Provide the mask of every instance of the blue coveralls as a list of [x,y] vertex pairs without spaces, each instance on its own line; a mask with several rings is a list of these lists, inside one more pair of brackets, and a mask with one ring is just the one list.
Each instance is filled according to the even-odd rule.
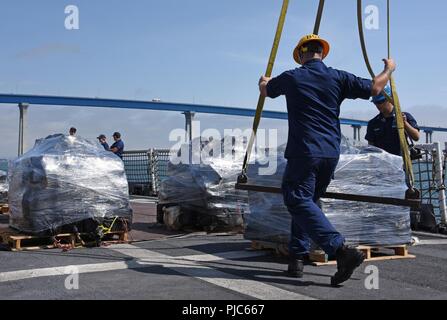
[[[401,152],[400,144],[397,127],[397,123],[396,118],[394,112],[391,116],[387,118],[380,114],[368,122],[367,133],[365,139],[373,145],[386,151],[389,153],[400,156]],[[405,112],[406,117],[409,124],[415,129],[420,130],[416,120],[411,114]]]
[[107,142],[103,142],[105,143],[101,143],[101,144],[106,151],[109,151],[110,149],[110,148]]
[[109,148],[111,149],[115,148],[119,149],[115,152],[116,155],[122,159],[123,158],[124,146],[124,142],[121,140],[119,140],[112,144],[113,145]]
[[320,59],[313,59],[300,68],[288,71],[273,79],[267,84],[267,93],[270,98],[275,98],[281,95],[286,95],[289,126],[288,140],[285,157],[289,161],[284,175],[282,187],[285,204],[292,217],[291,236],[289,247],[291,257],[297,257],[310,253],[310,238],[329,255],[334,255],[344,242],[344,238],[331,224],[317,204],[318,200],[326,190],[332,178],[340,156],[341,131],[339,118],[340,112],[340,106],[344,99],[370,99],[373,81],[359,78],[347,72],[329,68]]

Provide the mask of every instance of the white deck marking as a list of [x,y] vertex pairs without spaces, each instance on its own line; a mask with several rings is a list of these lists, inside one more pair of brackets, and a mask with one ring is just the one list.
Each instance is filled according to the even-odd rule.
[[[226,273],[207,266],[202,265],[198,262],[206,262],[217,261],[225,259],[238,259],[249,258],[264,255],[263,253],[244,251],[235,251],[212,254],[193,255],[173,257],[156,252],[141,248],[128,244],[122,244],[118,245],[113,245],[108,248],[133,258],[135,260],[93,264],[75,265],[80,274],[101,272],[130,269],[146,268],[150,266],[156,266],[168,268],[182,274],[193,277],[212,284],[221,287],[258,299],[281,300],[309,300],[313,298],[257,281]],[[59,276],[68,275],[72,266],[58,266],[60,267],[43,268],[5,272],[0,273],[0,283],[42,277]]]
[[412,231],[412,234],[416,236],[426,236],[430,237],[447,239],[447,235],[431,233],[419,231]]
[[447,245],[447,239],[431,239],[429,240],[420,240],[420,243],[419,241],[418,245]]
[[[185,275],[197,278],[203,281],[255,298],[263,300],[313,300],[313,298],[297,293],[283,289],[257,281],[247,279],[234,275],[222,272],[210,267],[200,265],[193,261],[187,260],[188,256],[185,256],[176,258],[173,262],[163,265],[166,267]],[[142,260],[142,263],[150,260],[152,264],[154,258],[170,258],[172,262],[172,257],[151,251],[139,248],[132,245],[125,244],[113,246],[112,249],[123,254]],[[213,255],[202,255],[208,259]],[[242,255],[239,251],[236,255],[240,258]],[[189,258],[193,257],[197,261],[198,256],[189,256]],[[253,252],[247,252],[247,254],[253,254]],[[227,252],[227,256],[232,255]]]

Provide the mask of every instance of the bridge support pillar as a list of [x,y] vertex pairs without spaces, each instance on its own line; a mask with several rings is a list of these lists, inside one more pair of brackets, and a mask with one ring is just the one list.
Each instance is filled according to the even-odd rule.
[[19,131],[18,152],[18,156],[20,157],[24,152],[26,148],[26,138],[27,118],[27,113],[29,105],[29,104],[25,103],[21,103],[18,105],[20,113],[19,120]]
[[190,111],[187,111],[183,113],[185,116],[185,133],[186,135],[185,140],[188,146],[189,159],[189,163],[192,164],[194,159],[193,160],[193,155],[192,151],[193,147],[192,145],[193,135],[193,130],[192,123],[194,119],[195,113]]
[[353,137],[354,141],[360,141],[361,139],[361,126],[359,125],[352,125],[353,131]]
[[194,120],[195,113],[193,112],[188,111],[183,113],[185,116],[185,130],[186,134],[185,141],[190,142],[192,141],[193,133],[192,125],[192,121]]
[[431,144],[433,141],[432,137],[433,133],[433,131],[425,131],[426,137],[426,142],[427,144]]

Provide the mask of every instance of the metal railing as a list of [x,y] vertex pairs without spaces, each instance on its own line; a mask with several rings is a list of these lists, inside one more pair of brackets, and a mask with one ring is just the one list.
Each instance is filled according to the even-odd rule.
[[139,195],[152,195],[151,185],[152,179],[151,180],[150,163],[149,155],[148,151],[142,150],[136,151],[127,151],[123,153],[123,160],[126,174],[129,185],[129,190],[130,194]]
[[170,149],[150,149],[148,150],[126,151],[123,154],[123,159],[125,170],[129,185],[129,193],[136,195],[144,195],[153,196],[158,194],[159,188],[161,183],[167,176],[167,171],[170,154]]
[[170,158],[172,152],[168,149],[151,149],[149,153],[150,153],[150,168],[152,176],[152,189],[154,194],[158,194],[159,188],[161,183],[164,179],[168,177],[168,165]]
[[446,181],[445,176],[446,158],[447,151],[442,151],[441,144],[437,142],[432,144],[424,144],[416,145],[416,147],[422,151],[422,158],[417,160],[413,161],[413,165],[415,177],[415,187],[421,191],[422,203],[427,204],[432,206],[438,223],[446,225],[447,215],[445,189]]

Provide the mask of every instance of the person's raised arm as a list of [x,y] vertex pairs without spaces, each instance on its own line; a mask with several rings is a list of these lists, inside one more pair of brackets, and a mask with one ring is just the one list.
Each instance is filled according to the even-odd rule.
[[259,89],[262,97],[267,97],[267,85],[271,78],[263,76],[262,76],[259,81]]
[[393,59],[383,59],[385,66],[383,72],[376,76],[373,80],[373,85],[372,89],[371,94],[373,97],[379,95],[383,90],[387,84],[390,80],[392,74],[395,70],[396,69],[396,65]]

